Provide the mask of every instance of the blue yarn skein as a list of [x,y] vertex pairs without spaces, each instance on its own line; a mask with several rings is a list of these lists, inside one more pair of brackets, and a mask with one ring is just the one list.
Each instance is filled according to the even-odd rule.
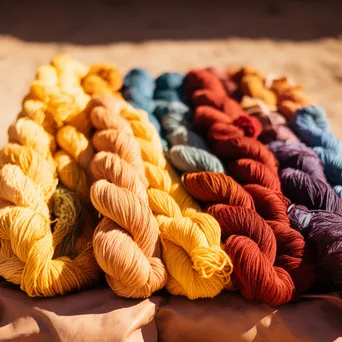
[[[148,114],[149,121],[154,125],[160,135],[162,130],[159,122],[153,113],[155,108],[155,103],[153,99],[154,93],[155,81],[152,75],[148,72],[142,69],[135,68],[131,70],[125,75],[122,93],[126,101],[130,103],[134,108],[139,109],[145,110]],[[164,148],[167,147],[167,141],[161,136],[162,143]]]
[[320,158],[323,164],[325,173],[327,178],[332,185],[333,189],[338,193],[341,198],[342,193],[341,189],[342,183],[342,144],[340,140],[329,131],[329,123],[325,112],[323,108],[319,106],[314,106],[310,105],[299,109],[294,117],[289,121],[289,125],[300,138],[304,142],[311,147],[312,147],[317,156]]
[[182,89],[184,76],[178,73],[165,73],[161,75],[154,81],[151,75],[146,71],[139,69],[133,69],[125,77],[123,96],[134,106],[148,111],[151,122],[157,119],[159,126],[159,132],[162,138],[165,137],[171,147],[167,154],[168,158],[174,167],[182,172],[197,171],[203,171],[224,172],[224,168],[219,159],[210,153],[206,143],[203,139],[193,132],[191,122],[192,113],[189,108],[184,102],[183,93]]

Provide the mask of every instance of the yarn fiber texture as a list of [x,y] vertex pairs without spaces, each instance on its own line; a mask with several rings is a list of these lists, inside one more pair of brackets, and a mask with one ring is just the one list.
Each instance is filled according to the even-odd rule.
[[280,142],[274,142],[269,145],[280,163],[280,177],[283,191],[292,201],[296,205],[292,205],[289,210],[289,216],[293,227],[303,234],[308,245],[316,259],[318,274],[318,285],[315,289],[320,292],[335,291],[342,290],[342,232],[341,227],[342,201],[329,185],[325,177],[323,165],[317,155],[309,148],[302,144],[287,144]]
[[[186,296],[191,299],[216,296],[230,281],[230,274],[232,270],[232,263],[220,245],[220,228],[216,220],[209,215],[201,212],[200,208],[192,198],[186,193],[174,171],[164,158],[161,141],[155,128],[148,120],[147,112],[135,109],[127,103],[114,99],[106,110],[110,116],[119,115],[130,124],[125,131],[130,127],[136,140],[139,144],[146,178],[148,185],[147,193],[149,206],[155,216],[159,226],[159,234],[162,246],[162,256],[168,271],[168,276],[166,287],[171,294]],[[148,210],[144,212],[137,212],[139,208],[144,207],[144,185],[130,191],[116,189],[114,183],[120,182],[120,174],[114,178],[107,172],[100,171],[103,179],[99,180],[92,189],[91,197],[95,207],[107,217],[111,219],[108,223],[108,227],[115,226],[114,222],[118,223],[132,234],[133,227],[129,228],[128,222],[136,219],[140,216],[144,225],[153,225],[153,220]],[[103,260],[98,262],[103,266],[104,259],[109,261],[105,265],[105,271],[109,274],[114,276],[114,269],[121,270],[123,277],[130,274],[130,277],[143,277],[143,270],[149,270],[146,280],[150,277],[152,267],[148,265],[140,270],[131,268],[131,260],[116,258],[121,251],[110,248],[108,243],[113,241],[115,234],[114,230],[108,228],[108,235],[101,242],[95,236],[95,245],[106,244],[108,248]],[[154,243],[147,243],[154,238],[142,233],[141,240],[138,244],[141,250],[135,252],[142,256],[138,263],[149,263],[152,259],[148,257]],[[105,145],[108,151],[113,153],[117,138],[117,132],[107,133],[101,130],[98,134],[106,134],[106,138],[99,143],[94,142],[96,148],[103,151]],[[131,153],[125,145],[121,145],[120,151],[116,151],[126,162]],[[139,160],[135,156],[132,160],[137,175],[144,180]],[[130,202],[116,200],[119,193],[123,193],[131,198]],[[109,285],[121,287],[122,284],[127,283],[127,279],[120,279],[119,285],[114,279]],[[114,213],[111,209],[121,203],[122,207],[120,211]],[[97,232],[100,237],[104,227],[98,226]],[[136,196],[139,203],[134,203],[134,192],[138,192]],[[104,191],[106,187],[117,190],[112,192]],[[126,241],[131,241],[131,237],[125,232]],[[121,246],[126,250],[125,244],[121,237]],[[125,213],[129,213],[132,218],[128,221]],[[101,119],[107,122],[105,128],[112,119]],[[125,265],[129,268],[130,272],[122,269]],[[95,247],[98,260],[99,250]],[[132,179],[126,176],[122,181]],[[119,120],[114,120],[114,124],[118,125]],[[121,186],[132,187],[129,183]],[[144,230],[152,229],[152,227],[144,227]],[[121,231],[116,224],[116,231]],[[135,238],[141,236],[137,232]],[[95,124],[98,129],[100,124]]]
[[311,104],[312,102],[305,93],[301,86],[294,84],[289,78],[270,75],[266,76],[258,70],[249,66],[245,66],[236,70],[232,71],[230,77],[238,86],[241,93],[252,98],[261,100],[263,102],[268,106],[277,108],[280,113],[284,115],[286,119],[290,120],[295,114],[300,107]]
[[[311,286],[315,279],[314,270],[307,263],[306,247],[303,237],[291,227],[287,214],[287,208],[290,202],[280,193],[280,182],[278,176],[277,162],[271,151],[257,140],[262,128],[259,121],[245,113],[239,104],[227,96],[225,89],[218,78],[208,70],[192,70],[185,78],[185,92],[195,107],[194,126],[198,133],[206,138],[211,149],[224,163],[230,178],[226,178],[221,174],[209,173],[191,174],[184,176],[183,181],[190,193],[208,206],[208,210],[220,223],[222,231],[229,229],[229,236],[234,236],[225,243],[226,252],[232,259],[234,266],[233,282],[238,284],[241,291],[249,299],[256,299],[274,305],[279,305],[304,292]],[[254,201],[254,207],[250,203],[247,209],[230,199],[227,183],[233,179],[241,184]],[[253,262],[259,252],[265,258],[264,244],[267,240],[272,252],[265,261]],[[266,277],[276,290],[271,293],[263,287]],[[267,238],[260,238],[265,226],[262,219],[266,220],[269,226]],[[257,278],[262,271],[273,276]],[[248,227],[248,233],[241,234],[241,226]],[[235,225],[231,223],[232,217],[238,217]],[[253,222],[245,223],[251,217],[254,217]],[[240,215],[235,214],[235,210],[240,210]],[[253,248],[242,248],[251,244]],[[212,196],[207,195],[211,188]],[[230,225],[236,229],[225,227]],[[244,203],[242,199],[237,203]],[[258,239],[253,235],[257,233]],[[241,195],[243,199],[247,195]]]
[[298,110],[292,120],[289,121],[289,124],[303,142],[310,146],[321,160],[323,164],[325,174],[331,185],[335,188],[336,187],[336,193],[341,194],[340,186],[342,185],[342,145],[339,139],[330,132],[329,131],[329,123],[327,119],[326,114],[323,108],[318,106],[306,106]]
[[[209,152],[207,145],[204,140],[200,137],[192,130],[191,119],[192,113],[189,108],[184,102],[182,87],[184,76],[178,73],[169,72],[161,75],[155,80],[147,71],[139,69],[133,69],[125,76],[125,92],[126,96],[136,108],[147,109],[151,111],[150,120],[153,124],[157,119],[159,132],[169,144],[170,148],[167,154],[169,160],[174,167],[181,172],[205,170],[219,172],[223,172],[224,169],[220,160]],[[144,93],[135,90],[144,89]]]
[[161,251],[159,243],[159,226],[149,206],[147,192],[148,183],[145,176],[144,163],[142,159],[140,147],[128,122],[120,117],[121,103],[116,102],[111,96],[99,96],[93,98],[90,105],[91,109],[90,114],[91,122],[97,130],[93,138],[93,145],[98,152],[92,161],[91,168],[93,175],[97,180],[91,187],[91,200],[95,207],[104,217],[96,229],[93,240],[95,256],[101,268],[105,271],[108,284],[119,296],[138,298],[150,296],[166,284],[167,276],[166,269],[161,259]]
[[[76,193],[84,201],[89,202],[89,188],[91,181],[88,176],[87,169],[94,153],[88,137],[91,128],[86,107],[90,98],[83,90],[81,83],[82,78],[87,74],[88,68],[81,63],[73,59],[66,55],[56,55],[49,65],[44,65],[39,68],[36,74],[36,80],[32,82],[29,93],[25,98],[23,102],[22,110],[19,117],[28,118],[40,125],[49,133],[56,137],[50,142],[53,144],[57,143],[59,148],[54,155],[57,165],[58,177],[66,188]],[[11,131],[11,135],[16,136],[15,132]],[[49,144],[48,139],[44,144]]]
[[[57,69],[53,66],[68,60],[66,68],[71,68],[76,75],[82,69],[78,63],[58,55],[53,60],[52,65],[41,67],[37,74],[37,80],[33,82],[29,95],[25,98],[22,111],[17,120],[8,130],[9,142],[0,152],[0,276],[17,285],[30,296],[53,296],[63,294],[89,286],[100,280],[101,273],[94,256],[91,242],[93,230],[95,225],[89,212],[82,205],[76,194],[58,186],[58,166],[52,155],[57,152],[56,133],[61,122],[60,117],[66,118],[69,112],[65,102],[59,100],[67,98],[65,87],[69,84],[68,71],[55,78]],[[72,86],[69,90],[70,95],[73,91],[78,95],[78,89]],[[58,79],[60,90],[56,85]]]
[[285,117],[277,111],[277,107],[271,107],[265,104],[262,100],[248,97],[249,96],[244,96],[240,104],[245,109],[246,113],[258,119],[262,126],[262,131],[258,138],[263,144],[267,144],[273,141],[283,141],[289,143],[299,143],[300,141],[298,138],[287,125]]

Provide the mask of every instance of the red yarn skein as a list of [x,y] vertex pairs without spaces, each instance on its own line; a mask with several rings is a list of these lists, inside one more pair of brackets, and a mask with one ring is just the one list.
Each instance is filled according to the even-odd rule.
[[[205,138],[212,150],[224,163],[229,174],[244,187],[237,191],[236,185],[232,186],[230,177],[216,173],[202,173],[188,174],[183,177],[184,184],[194,197],[207,204],[207,209],[220,223],[227,253],[234,261],[235,281],[247,299],[256,299],[274,305],[285,303],[295,296],[307,290],[315,280],[313,269],[302,262],[306,259],[304,238],[291,228],[287,213],[289,202],[280,192],[277,162],[271,151],[256,139],[261,132],[261,125],[257,119],[247,115],[236,101],[228,97],[218,77],[207,70],[193,70],[185,77],[184,88],[195,109],[193,121],[195,130]],[[239,204],[235,201],[253,201],[248,206]]]
[[[288,272],[281,267],[274,266],[277,255],[277,242],[286,235],[288,222],[287,217],[277,217],[286,205],[281,197],[275,196],[276,201],[272,203],[272,207],[266,210],[270,220],[265,220],[257,213],[253,197],[230,177],[221,173],[199,172],[197,173],[190,173],[183,176],[183,182],[192,195],[199,200],[208,203],[207,210],[220,224],[222,232],[222,239],[225,243],[225,248],[232,260],[234,266],[233,281],[247,299],[262,301],[274,306],[282,304],[291,300],[295,287],[291,277]],[[294,265],[301,262],[300,257],[291,256],[291,260]],[[291,229],[292,238],[296,238],[301,234]],[[252,186],[265,189],[258,185]]]

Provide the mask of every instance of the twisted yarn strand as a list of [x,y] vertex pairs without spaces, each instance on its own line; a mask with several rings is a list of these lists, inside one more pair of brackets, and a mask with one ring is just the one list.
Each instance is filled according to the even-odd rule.
[[[30,296],[53,296],[67,293],[74,290],[79,290],[96,282],[100,277],[100,271],[93,254],[91,242],[91,237],[93,226],[91,219],[81,207],[79,200],[74,194],[62,188],[56,188],[58,181],[56,164],[52,156],[56,149],[55,137],[51,133],[55,132],[53,125],[54,119],[46,109],[43,101],[31,100],[45,110],[36,112],[28,111],[20,115],[18,119],[8,130],[9,142],[0,152],[0,275],[10,282],[17,284]],[[30,107],[28,96],[23,104],[26,109]],[[44,84],[41,89],[46,89]],[[45,127],[51,128],[46,131]]]
[[319,106],[306,106],[299,109],[294,117],[289,122],[289,124],[303,142],[312,147],[314,151],[323,163],[325,174],[330,183],[338,194],[341,194],[340,187],[342,184],[342,145],[340,140],[329,131],[329,123],[325,112],[323,108]]
[[342,287],[342,231],[341,227],[342,219],[342,201],[329,185],[325,177],[323,165],[314,151],[302,144],[287,144],[280,142],[273,142],[269,146],[280,162],[280,176],[283,190],[294,203],[289,209],[289,216],[293,227],[303,234],[308,245],[317,260],[318,278],[318,285],[316,290],[320,292],[333,291],[339,291]]
[[249,99],[243,98],[247,96],[247,97],[260,100],[272,109],[277,109],[285,118],[289,120],[294,116],[296,111],[301,107],[310,104],[312,102],[305,93],[302,87],[296,84],[288,78],[271,75],[266,76],[258,70],[249,66],[244,66],[244,67],[234,70],[230,73],[230,77],[236,84],[243,97],[242,97],[241,102],[243,103]]
[[86,74],[88,70],[83,64],[65,55],[58,55],[54,57],[49,65],[45,65],[39,68],[36,75],[36,79],[31,85],[29,94],[25,98],[23,102],[22,110],[19,117],[29,118],[39,124],[43,126],[45,130],[56,137],[56,142],[60,148],[54,155],[57,165],[58,176],[65,187],[74,192],[85,201],[89,202],[89,185],[90,181],[87,175],[87,167],[94,154],[92,147],[87,137],[90,131],[90,124],[86,107],[90,98],[83,90],[81,86],[81,80]]
[[138,298],[148,297],[165,285],[167,277],[166,269],[160,258],[159,235],[158,223],[149,207],[147,192],[148,183],[146,179],[140,148],[127,121],[119,116],[120,108],[111,96],[101,96],[92,98],[90,116],[92,124],[97,130],[93,138],[93,145],[98,152],[90,164],[93,175],[97,180],[91,187],[91,200],[95,207],[104,217],[98,226],[94,234],[94,254],[100,266],[106,273],[106,277],[109,285],[119,296]]

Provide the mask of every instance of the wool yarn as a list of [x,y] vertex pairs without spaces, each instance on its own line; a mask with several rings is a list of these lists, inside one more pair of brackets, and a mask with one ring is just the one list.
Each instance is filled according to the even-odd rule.
[[[167,163],[164,157],[161,142],[157,132],[149,120],[146,112],[137,110],[128,104],[117,99],[113,101],[105,100],[106,107],[100,111],[105,111],[109,116],[102,116],[102,122],[108,120],[117,126],[119,120],[109,118],[115,118],[119,115],[128,122],[136,140],[139,144],[146,178],[149,185],[147,192],[149,206],[155,216],[159,226],[159,234],[162,246],[162,256],[168,271],[168,277],[166,287],[171,294],[178,295],[184,295],[191,299],[216,296],[229,282],[232,269],[231,261],[220,246],[220,228],[216,220],[208,214],[202,213],[197,203],[186,193],[173,169]],[[105,266],[105,272],[112,274],[114,267],[125,276],[129,274],[128,270],[121,270],[124,265],[130,267],[131,277],[142,276],[142,270],[131,268],[131,261],[114,257],[121,251],[110,248],[105,235],[113,242],[113,237],[115,233],[111,228],[115,222],[119,222],[122,228],[129,229],[127,220],[136,220],[139,216],[144,225],[153,223],[148,210],[137,212],[138,208],[144,206],[144,185],[137,189],[119,191],[115,183],[120,181],[120,175],[114,176],[98,167],[98,175],[92,166],[95,177],[104,179],[99,180],[91,189],[91,198],[96,208],[103,212],[105,216],[112,220],[105,219],[106,228],[102,222],[96,231],[94,245],[106,244],[108,248],[104,259],[109,261]],[[94,142],[102,151],[106,145],[107,151],[114,151],[117,133],[112,132],[99,144]],[[148,254],[147,243],[152,238],[143,234],[139,246],[143,250],[139,252],[142,259],[138,263],[148,263]],[[121,232],[122,250],[127,250],[126,243],[132,239],[126,232],[117,226],[115,231]],[[129,149],[125,146],[127,139],[118,152],[122,159],[132,155]],[[130,201],[115,202],[122,193],[130,197]],[[140,161],[133,158],[124,161],[130,163],[134,162],[141,166]],[[111,209],[116,205],[121,205],[122,209],[114,213]],[[103,241],[99,241],[102,230],[107,228]],[[140,166],[135,166],[136,172],[143,179]],[[128,281],[125,279],[120,279],[120,284]],[[113,281],[110,286],[119,286]],[[125,188],[132,185],[122,183]],[[144,279],[151,277],[151,271]],[[132,191],[137,193],[136,200]],[[132,207],[131,211],[123,206]],[[146,269],[151,270],[151,266],[147,265]],[[104,127],[98,123],[97,128]],[[95,246],[97,257],[99,252]],[[106,191],[109,187],[113,192]],[[130,128],[126,125],[125,131]],[[124,213],[130,213],[129,217]],[[133,204],[135,209],[133,213]]]
[[162,261],[158,235],[160,230],[158,224],[149,206],[147,192],[148,183],[145,176],[145,172],[139,144],[135,139],[132,130],[127,121],[120,117],[120,103],[116,103],[111,96],[99,96],[93,98],[90,105],[90,116],[92,124],[97,130],[93,138],[93,145],[98,152],[90,164],[93,175],[97,180],[91,187],[91,200],[95,207],[104,217],[96,229],[93,240],[95,256],[101,268],[105,271],[108,284],[119,295],[125,297],[142,298],[150,296],[166,284],[167,276],[165,267]]
[[[204,140],[192,131],[191,120],[192,113],[187,105],[183,102],[182,87],[184,76],[178,73],[170,72],[162,74],[155,80],[147,71],[139,69],[133,69],[125,76],[125,95],[135,107],[149,110],[151,114],[149,118],[152,123],[158,119],[157,127],[160,134],[165,137],[171,147],[167,154],[168,159],[175,168],[181,172],[206,170],[218,172],[225,172],[220,160],[209,152],[207,145]],[[138,91],[144,88],[144,92]]]
[[[298,238],[299,233],[286,229],[289,224],[286,214],[287,203],[285,199],[270,190],[257,185],[242,187],[230,177],[220,173],[200,172],[183,175],[183,183],[194,197],[208,204],[206,210],[217,219],[221,227],[221,237],[225,244],[225,248],[234,265],[234,271],[232,277],[234,285],[238,287],[246,298],[250,300],[256,300],[276,306],[290,301],[295,290],[295,286],[291,277],[282,265],[288,263],[287,271],[292,271],[290,265],[297,268],[301,255],[301,245]],[[296,253],[287,254],[287,250],[291,244],[297,246]],[[276,251],[278,245],[283,246],[283,255]],[[263,215],[258,214],[258,208]]]
[[334,291],[341,291],[342,287],[342,269],[341,265],[342,257],[342,215],[336,212],[332,212],[325,210],[310,210],[303,206],[291,206],[288,213],[291,220],[292,226],[304,236],[307,243],[315,253],[317,264],[318,282],[317,291],[324,293]]
[[324,174],[323,164],[313,150],[301,143],[295,144],[288,144],[276,141],[269,144],[269,147],[276,157],[279,162],[281,184],[284,194],[294,203],[304,205],[309,209],[324,210],[337,213],[342,214],[342,201],[328,183]]
[[[51,100],[54,104],[51,108],[47,99],[43,101],[33,95],[42,90],[41,96],[49,85],[41,78],[56,75],[51,66],[38,70],[38,80],[33,83],[30,93],[24,101],[23,110],[16,122],[8,129],[9,143],[0,151],[0,275],[8,281],[18,285],[30,296],[53,296],[63,294],[92,285],[100,279],[101,273],[94,256],[91,242],[94,223],[86,208],[82,208],[79,198],[72,192],[58,186],[57,166],[53,156],[57,148],[54,135],[59,125],[57,113],[63,114],[64,105],[57,106],[57,95]],[[60,77],[59,83],[64,86],[64,78]],[[78,63],[72,65],[77,70]]]
[[[82,78],[86,76],[88,70],[86,66],[66,55],[56,55],[52,60],[50,64],[42,66],[38,69],[36,76],[36,80],[32,82],[29,93],[25,98],[23,102],[22,110],[18,117],[28,118],[42,126],[48,132],[54,136],[52,143],[57,143],[60,149],[54,154],[57,165],[58,177],[66,188],[74,192],[80,197],[87,202],[89,201],[89,188],[90,182],[87,172],[87,168],[93,156],[94,152],[90,143],[87,137],[91,128],[86,107],[90,98],[83,90],[81,83]],[[15,136],[15,132],[11,132],[11,136]]]
[[289,211],[292,226],[302,233],[310,249],[316,257],[318,274],[318,284],[317,291],[336,291],[342,289],[342,270],[341,266],[342,256],[342,235],[340,226],[342,215],[342,201],[339,197],[332,189],[325,178],[323,165],[320,160],[314,152],[303,144],[287,144],[280,142],[274,142],[270,144],[270,148],[280,162],[280,175],[283,191],[291,200],[296,205],[292,205]]
[[87,73],[82,79],[81,83],[83,88],[86,93],[90,95],[101,94],[112,94],[112,95],[120,98],[121,96],[119,92],[118,92],[122,86],[123,80],[120,72],[118,68],[111,64],[95,64],[91,66]]
[[234,78],[234,76],[238,70],[232,69],[228,69],[224,67],[210,67],[205,70],[207,70],[216,75],[220,80],[226,91],[227,95],[239,102],[241,102],[243,95],[239,88],[239,86],[233,78]]
[[124,79],[124,83],[122,91],[123,96],[127,102],[133,106],[134,108],[143,110],[147,112],[149,120],[155,127],[157,131],[161,137],[163,147],[167,149],[168,145],[167,141],[163,137],[163,136],[160,124],[158,120],[154,114],[155,107],[155,103],[153,99],[154,93],[155,84],[153,76],[147,71],[142,69],[137,68],[129,71]]
[[337,186],[336,190],[340,195],[340,187],[342,183],[342,145],[339,139],[330,132],[329,131],[329,123],[327,119],[326,114],[323,108],[318,106],[306,106],[299,109],[294,117],[289,122],[289,124],[303,142],[312,147],[315,152],[322,162],[324,167],[325,175],[333,187]]
[[[276,259],[271,258],[268,263],[250,263],[256,254],[248,248],[240,249],[247,244],[248,239],[244,236],[239,236],[225,245],[226,252],[232,259],[234,265],[235,281],[248,299],[254,298],[273,305],[284,303],[294,296],[304,292],[311,286],[315,278],[311,267],[306,266],[306,246],[303,238],[299,233],[292,229],[286,213],[289,202],[280,192],[280,182],[278,176],[277,162],[272,153],[263,145],[255,139],[260,134],[261,128],[259,121],[247,115],[239,104],[227,96],[225,90],[220,81],[214,74],[206,70],[193,70],[186,76],[184,85],[186,94],[192,99],[195,108],[194,121],[194,126],[201,135],[207,138],[209,145],[214,153],[223,160],[229,174],[234,180],[243,185],[245,190],[253,197],[256,212],[267,221],[272,221],[271,229],[275,243]],[[209,205],[209,211],[221,224],[222,230],[229,218],[220,220],[218,218],[231,216],[231,209],[224,206],[231,203],[226,197],[227,179],[223,179],[223,174],[208,173],[197,175],[188,174],[182,179],[189,192],[196,198]],[[262,271],[261,267],[272,273],[273,267],[280,268],[283,281],[285,273],[294,282],[294,289],[288,280],[282,284],[287,287],[287,297],[281,296],[283,289],[270,296],[255,284],[254,280],[258,279],[257,274]],[[237,209],[242,211],[240,223],[235,226],[244,225],[243,219],[247,220],[248,213],[241,209]],[[255,250],[264,251],[263,246],[254,240]],[[254,222],[254,226],[246,225],[252,231],[262,226]],[[252,265],[248,269],[241,263],[242,258]],[[207,194],[211,186],[214,195],[211,197]],[[275,288],[278,280],[272,275]],[[237,227],[235,234],[242,235]],[[212,202],[217,203],[214,207],[210,207]],[[261,244],[264,240],[258,240]]]
[[235,69],[219,68],[212,68],[206,69],[219,77],[228,95],[238,101],[247,113],[259,119],[263,127],[262,133],[259,135],[259,140],[264,143],[268,143],[272,141],[277,140],[292,142],[299,142],[298,138],[296,137],[286,124],[286,118],[290,119],[298,108],[311,102],[301,87],[296,85],[289,78],[270,75],[265,75],[257,69],[247,66]]
[[299,143],[299,139],[297,137],[287,125],[286,118],[277,111],[276,106],[272,107],[265,104],[262,100],[248,97],[249,96],[244,96],[241,101],[241,106],[245,109],[246,113],[258,119],[262,126],[262,131],[258,138],[263,144],[267,144],[273,141],[282,141],[290,143]]
[[292,118],[297,110],[301,107],[311,104],[312,102],[305,93],[302,87],[296,84],[287,77],[280,77],[271,75],[265,76],[262,72],[252,67],[247,66],[231,71],[231,79],[236,82],[239,88],[240,92],[244,95],[261,100],[267,105],[271,107],[277,106],[278,110],[288,119]]

